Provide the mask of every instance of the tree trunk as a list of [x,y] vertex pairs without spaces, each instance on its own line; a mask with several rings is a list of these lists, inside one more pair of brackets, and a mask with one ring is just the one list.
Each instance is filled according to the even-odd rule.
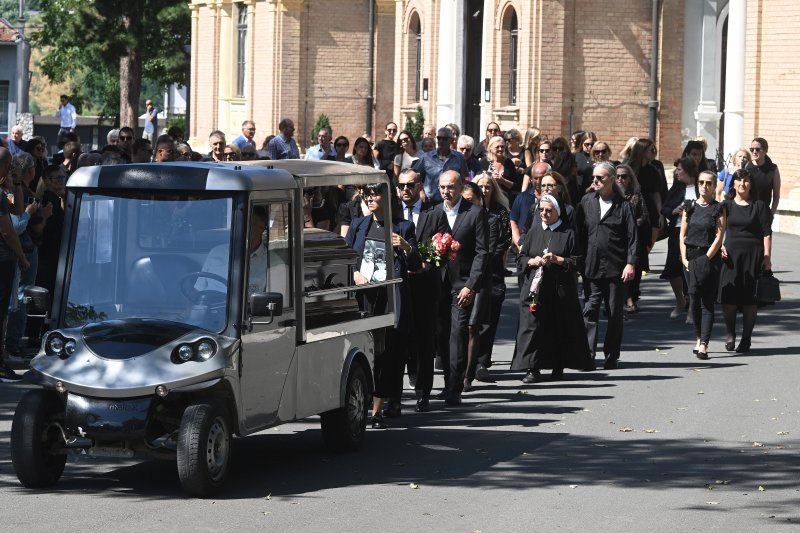
[[[128,48],[128,53],[120,58],[120,126],[123,127],[127,126],[132,128],[134,132],[134,137],[138,139],[138,106],[141,88],[142,58],[139,50]],[[136,24],[126,15],[123,19],[123,24],[125,28],[130,28],[132,24]]]

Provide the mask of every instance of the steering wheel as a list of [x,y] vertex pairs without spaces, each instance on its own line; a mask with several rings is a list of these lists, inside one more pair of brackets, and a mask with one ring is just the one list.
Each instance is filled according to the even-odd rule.
[[195,305],[200,303],[204,296],[209,310],[217,310],[224,309],[227,299],[227,292],[212,289],[196,290],[193,286],[196,281],[201,278],[207,278],[218,282],[227,287],[228,283],[228,279],[210,272],[198,271],[189,273],[183,276],[179,282],[179,286],[182,293],[187,299]]

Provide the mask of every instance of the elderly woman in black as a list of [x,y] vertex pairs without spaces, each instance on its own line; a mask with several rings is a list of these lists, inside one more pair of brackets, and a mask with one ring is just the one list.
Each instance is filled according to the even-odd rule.
[[532,383],[541,379],[541,369],[552,369],[552,379],[561,379],[564,368],[587,370],[594,368],[577,291],[576,275],[582,259],[575,231],[561,219],[562,207],[558,200],[550,194],[543,194],[539,202],[540,221],[534,223],[521,242],[517,264],[524,277],[520,292],[520,317],[515,351],[511,366],[511,371],[528,371],[522,381],[526,383]]
[[696,335],[696,343],[693,353],[700,359],[708,359],[707,351],[714,319],[714,309],[719,278],[720,260],[720,251],[726,224],[726,216],[724,208],[715,198],[715,187],[716,177],[712,171],[703,171],[697,180],[698,197],[696,201],[690,201],[683,211],[680,235],[680,249],[682,262],[686,270],[690,303]]
[[[408,272],[420,269],[422,265],[416,242],[414,223],[403,219],[398,197],[384,183],[366,185],[363,195],[369,209],[369,216],[358,218],[350,226],[345,240],[359,256],[355,266],[354,281],[356,285],[385,280],[387,275],[386,262],[393,256],[395,277],[405,280],[398,285],[394,285],[396,314],[395,327],[386,328],[385,351],[375,354],[374,371],[375,387],[372,414],[372,427],[376,429],[386,429],[383,416],[400,416],[399,399],[402,393],[404,362],[402,355],[407,352],[401,347],[412,333],[411,304],[407,278]],[[357,292],[360,310],[375,315],[385,313],[388,305],[388,287],[378,287]],[[392,250],[385,250],[385,205],[392,202]],[[381,409],[386,398],[399,400],[386,410]]]
[[735,327],[737,309],[741,309],[743,317],[743,328],[740,343],[735,349],[738,354],[750,351],[752,333],[757,315],[757,297],[756,290],[757,280],[762,270],[771,270],[771,235],[772,214],[766,203],[759,199],[757,190],[748,171],[743,168],[734,172],[733,185],[725,204],[727,215],[727,227],[722,248],[723,265],[721,269],[718,300],[722,303],[726,330],[726,350],[734,350],[736,336]]
[[[686,281],[684,277],[679,245],[683,211],[687,201],[697,199],[697,190],[695,186],[699,172],[693,158],[685,157],[675,162],[675,166],[673,183],[661,209],[661,213],[669,222],[669,235],[665,265],[660,278],[669,281],[675,297],[675,306],[670,315],[670,319],[677,319],[686,306]],[[691,323],[691,314],[687,318],[687,323]]]

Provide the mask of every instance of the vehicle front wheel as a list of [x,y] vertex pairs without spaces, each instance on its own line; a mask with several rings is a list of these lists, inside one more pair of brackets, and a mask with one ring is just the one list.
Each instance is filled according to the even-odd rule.
[[55,392],[39,389],[25,392],[17,406],[12,422],[10,448],[13,467],[20,482],[27,488],[41,488],[53,485],[59,480],[64,470],[66,459],[66,448],[61,427],[64,417],[64,406]]
[[219,401],[193,403],[184,412],[180,424],[177,448],[177,467],[180,481],[185,491],[193,496],[208,497],[218,492],[222,487],[230,466],[231,456],[231,431],[226,409]]
[[354,364],[350,370],[346,386],[344,406],[321,414],[321,426],[323,439],[327,447],[334,451],[353,451],[360,447],[365,435],[367,416],[369,387],[367,377],[361,364]]

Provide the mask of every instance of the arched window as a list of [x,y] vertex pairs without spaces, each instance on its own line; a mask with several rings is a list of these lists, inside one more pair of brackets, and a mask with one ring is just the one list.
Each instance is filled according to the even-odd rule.
[[245,97],[245,81],[246,59],[247,23],[247,5],[243,3],[237,4],[238,11],[236,31],[237,33],[237,46],[236,95],[238,97]]
[[509,19],[506,31],[504,31],[506,44],[508,52],[507,57],[507,61],[505,64],[508,74],[508,105],[516,105],[517,101],[518,73],[518,57],[519,33],[517,16],[514,9],[510,9],[507,16]]
[[422,71],[422,35],[420,19],[415,11],[410,18],[408,36],[408,80],[409,88],[408,93],[409,97],[413,98],[413,102],[419,102],[421,99]]

